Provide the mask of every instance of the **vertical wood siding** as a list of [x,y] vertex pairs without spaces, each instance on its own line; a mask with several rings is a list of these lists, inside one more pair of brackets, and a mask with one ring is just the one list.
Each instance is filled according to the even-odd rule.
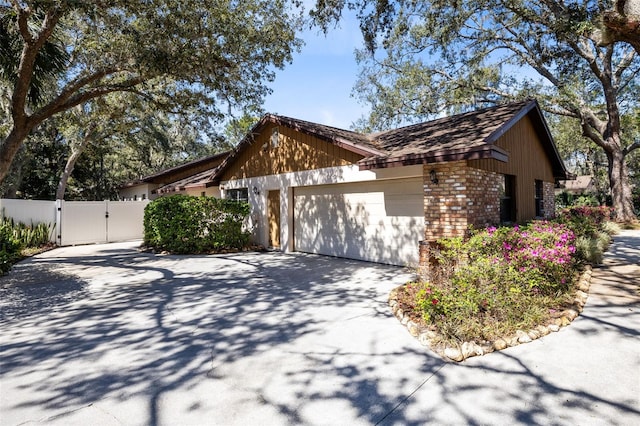
[[[254,142],[246,149],[240,155],[231,167],[223,176],[221,180],[229,180],[260,176],[264,176],[299,171],[341,166],[353,164],[360,160],[362,156],[320,139],[283,126],[267,125],[255,138]],[[273,127],[278,127],[279,135],[279,142],[277,147],[271,146],[270,140]]]
[[516,175],[516,221],[523,221],[535,218],[535,180],[554,183],[554,179],[552,167],[531,121],[529,117],[525,117],[516,124],[497,141],[496,145],[505,150],[509,153],[509,159],[507,163],[491,159],[469,161],[469,166],[502,174]]

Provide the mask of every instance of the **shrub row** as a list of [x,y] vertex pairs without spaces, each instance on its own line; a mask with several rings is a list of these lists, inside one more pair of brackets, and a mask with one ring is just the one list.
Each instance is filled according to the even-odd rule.
[[184,195],[175,195],[156,199],[145,208],[144,221],[144,246],[158,250],[181,254],[192,253],[201,253],[233,248],[240,249],[247,246],[249,239],[249,232],[243,228],[249,213],[249,205],[246,203],[209,197],[196,197]]

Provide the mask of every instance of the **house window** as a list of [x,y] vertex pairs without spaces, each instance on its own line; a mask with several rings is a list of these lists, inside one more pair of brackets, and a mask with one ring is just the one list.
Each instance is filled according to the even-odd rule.
[[511,175],[503,175],[500,187],[500,219],[502,223],[515,222],[516,218],[515,176]]
[[274,148],[278,147],[279,141],[279,129],[278,127],[274,127],[272,130],[271,138],[270,139],[271,147]]
[[248,188],[239,188],[235,189],[230,189],[225,192],[225,198],[228,199],[237,201],[248,202]]
[[543,191],[543,182],[540,180],[535,180],[535,213],[536,217],[544,217]]

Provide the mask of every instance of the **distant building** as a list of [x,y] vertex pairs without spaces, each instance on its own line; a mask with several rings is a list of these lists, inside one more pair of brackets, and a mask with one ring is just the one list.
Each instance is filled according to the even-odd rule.
[[565,193],[577,196],[584,195],[589,195],[596,194],[597,190],[594,176],[590,175],[584,175],[578,176],[572,180],[560,180],[557,188],[556,189],[556,194]]
[[229,151],[205,157],[146,176],[138,180],[127,182],[119,187],[119,200],[152,200],[162,195],[175,194],[218,196],[220,195],[219,188],[208,183],[208,179],[228,155]]

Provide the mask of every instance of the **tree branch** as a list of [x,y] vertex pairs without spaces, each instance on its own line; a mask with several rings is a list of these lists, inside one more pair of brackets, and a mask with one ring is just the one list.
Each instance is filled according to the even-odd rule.
[[143,78],[139,76],[118,84],[100,86],[77,93],[61,103],[51,103],[31,116],[32,123],[34,127],[49,117],[55,114],[72,108],[87,101],[113,92],[124,91],[128,91],[135,86],[143,82]]
[[625,155],[625,156],[629,154],[633,151],[640,148],[640,138],[633,143],[625,148],[623,151],[623,155]]
[[629,49],[626,54],[622,57],[616,66],[613,73],[614,77],[614,83],[617,87],[620,83],[620,80],[625,70],[630,66],[634,59],[636,55],[635,50]]
[[35,39],[29,33],[27,20],[30,13],[29,9],[23,9],[14,1],[14,6],[18,8],[20,30],[24,43],[17,72],[17,77],[14,87],[11,103],[12,117],[15,125],[19,126],[24,124],[27,118],[27,112],[25,111],[26,101],[33,74],[33,70],[36,58],[40,50],[48,39],[52,34],[61,16],[60,10],[53,8],[47,12],[43,21],[40,32]]

